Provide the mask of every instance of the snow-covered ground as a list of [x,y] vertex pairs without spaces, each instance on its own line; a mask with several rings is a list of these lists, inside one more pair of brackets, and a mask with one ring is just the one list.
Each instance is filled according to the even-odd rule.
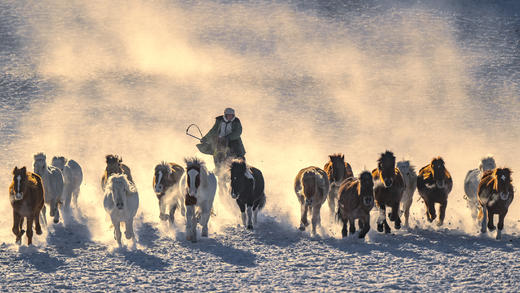
[[[0,169],[0,189],[6,193],[0,200],[0,291],[96,290],[101,291],[187,290],[256,291],[485,291],[517,291],[520,286],[520,200],[515,199],[508,214],[502,241],[494,240],[494,233],[480,235],[463,198],[463,179],[467,171],[478,166],[479,157],[493,152],[499,166],[512,167],[515,186],[520,183],[520,154],[518,147],[520,128],[520,5],[514,1],[338,1],[198,1],[78,1],[71,3],[52,1],[0,1]],[[376,167],[377,156],[388,148],[399,158],[408,158],[419,168],[440,154],[455,179],[443,228],[426,223],[423,204],[415,194],[410,228],[383,235],[371,230],[364,241],[356,238],[340,239],[340,225],[331,221],[326,203],[322,210],[323,227],[316,238],[298,231],[299,207],[292,186],[297,171],[310,165],[323,166],[331,153],[343,151],[356,172]],[[184,135],[185,126],[195,122],[207,131],[221,111],[230,105],[236,109],[244,127],[243,137],[249,162],[263,171],[266,181],[267,204],[253,233],[240,226],[238,209],[228,195],[217,194],[209,238],[193,243],[185,241],[183,219],[178,214],[175,228],[159,222],[157,201],[151,186],[154,165],[164,160],[180,163],[185,156],[199,155],[212,167],[211,158],[195,152],[194,140]],[[32,154],[43,151],[49,157],[60,154],[80,162],[85,173],[79,207],[64,223],[50,224],[41,236],[35,236],[33,247],[15,245],[11,231],[12,217],[7,192],[14,166],[32,168]],[[117,249],[110,224],[103,208],[99,183],[108,153],[118,153],[131,169],[141,198],[135,225],[138,241]]]

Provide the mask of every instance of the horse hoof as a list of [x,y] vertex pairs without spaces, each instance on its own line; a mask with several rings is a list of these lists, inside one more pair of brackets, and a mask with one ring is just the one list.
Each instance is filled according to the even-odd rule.
[[37,235],[41,235],[42,233],[42,232],[41,228],[36,228],[35,231]]
[[125,233],[125,234],[126,239],[130,239],[134,236],[130,233]]
[[21,245],[21,239],[16,239],[15,243],[18,245]]
[[395,229],[399,230],[401,228],[401,224],[395,223],[394,225]]
[[247,225],[247,230],[253,230],[253,225]]
[[166,214],[160,214],[159,216],[160,220],[164,221],[168,220],[169,216]]
[[379,223],[377,226],[378,233],[379,232],[383,232],[383,225],[384,227],[383,223]]
[[55,218],[53,221],[56,225],[59,221],[60,220]]
[[437,226],[439,227],[443,225],[443,221],[439,221],[438,223],[437,221]]
[[489,231],[493,231],[497,228],[495,226],[488,226]]
[[298,229],[301,231],[305,231],[305,226],[301,225]]

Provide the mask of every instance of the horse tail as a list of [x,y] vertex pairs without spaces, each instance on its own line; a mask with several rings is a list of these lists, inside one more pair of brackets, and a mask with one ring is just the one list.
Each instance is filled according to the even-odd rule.
[[266,203],[266,198],[265,193],[263,193],[261,198],[260,199],[258,203],[257,209],[260,210],[264,208]]

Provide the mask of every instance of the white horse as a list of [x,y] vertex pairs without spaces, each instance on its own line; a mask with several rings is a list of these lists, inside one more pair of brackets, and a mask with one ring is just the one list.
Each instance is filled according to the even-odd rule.
[[[34,173],[38,174],[42,179],[45,193],[44,195],[45,203],[50,207],[50,216],[54,218],[54,223],[59,223],[59,207],[64,203],[63,192],[64,182],[62,172],[57,168],[53,166],[48,166],[46,162],[46,155],[43,153],[34,154]],[[41,211],[43,223],[46,224],[46,209],[44,205]]]
[[397,167],[400,171],[402,175],[405,185],[405,189],[402,196],[401,201],[401,207],[403,214],[404,212],[405,220],[404,226],[409,227],[409,220],[410,208],[413,201],[413,196],[416,189],[417,183],[417,175],[413,165],[410,164],[410,161],[405,160],[396,163]]
[[186,208],[186,237],[188,241],[197,242],[196,231],[197,223],[202,225],[201,237],[208,237],[208,224],[215,195],[217,187],[217,181],[215,175],[207,170],[205,163],[201,160],[197,158],[185,158],[186,168],[186,173],[183,174],[179,186],[181,195],[184,195]]
[[65,208],[70,208],[71,200],[73,201],[75,207],[77,207],[77,201],[79,194],[80,190],[80,186],[82,182],[83,178],[83,174],[81,166],[77,162],[73,160],[69,160],[61,156],[55,156],[52,160],[52,166],[56,167],[62,171],[64,182],[63,194],[64,204]]
[[106,212],[110,215],[111,220],[114,227],[114,237],[120,247],[121,245],[121,234],[120,223],[125,222],[125,237],[128,239],[133,239],[135,244],[135,235],[133,229],[133,219],[137,212],[139,204],[139,197],[136,187],[130,182],[125,174],[112,174],[109,178],[105,187],[104,200],[103,204]]
[[480,205],[478,201],[477,194],[478,189],[483,173],[488,170],[492,170],[496,168],[496,164],[493,156],[489,155],[480,159],[479,168],[470,170],[467,174],[464,181],[465,198],[467,202],[468,207],[471,211],[472,218],[476,220],[480,209]]

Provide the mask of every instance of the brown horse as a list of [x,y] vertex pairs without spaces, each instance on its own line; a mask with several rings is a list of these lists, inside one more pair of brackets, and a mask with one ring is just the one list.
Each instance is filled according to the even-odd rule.
[[496,228],[493,223],[493,216],[498,213],[499,217],[498,227],[496,239],[500,239],[502,230],[504,225],[504,219],[508,211],[508,209],[514,197],[514,190],[511,177],[512,171],[508,168],[495,168],[497,169],[485,171],[478,187],[478,199],[481,206],[479,213],[479,217],[482,221],[481,233],[486,233],[486,219],[488,222],[487,227],[491,232]]
[[335,211],[335,206],[338,199],[338,190],[343,181],[344,180],[354,176],[352,169],[349,163],[345,162],[343,154],[334,154],[329,156],[330,161],[326,163],[323,170],[327,173],[330,185],[330,189],[328,195],[328,204],[332,216]]
[[441,157],[433,158],[429,165],[427,165],[420,169],[417,179],[417,188],[420,195],[423,199],[426,206],[427,211],[426,213],[428,221],[431,222],[436,218],[435,203],[440,203],[439,214],[439,219],[438,226],[442,226],[445,216],[445,212],[447,205],[448,196],[452,189],[453,184],[451,175],[445,167],[444,161]]
[[352,236],[355,232],[355,219],[359,219],[359,225],[361,230],[358,237],[363,239],[370,229],[370,211],[374,205],[374,192],[373,187],[374,185],[371,173],[367,171],[363,171],[357,179],[353,177],[346,179],[341,185],[339,189],[339,198],[338,203],[337,218],[343,222],[342,234],[343,238],[347,236],[347,223],[350,223],[349,231]]
[[103,190],[105,186],[110,175],[115,174],[123,174],[127,175],[127,178],[130,183],[134,184],[131,174],[130,168],[124,164],[122,164],[122,158],[117,155],[106,155],[106,163],[107,165],[104,173],[101,180],[101,186]]
[[[164,221],[170,219],[170,223],[174,224],[174,214],[178,206],[181,205],[181,213],[183,213],[184,206],[184,202],[178,191],[178,185],[184,172],[184,168],[177,164],[173,163],[161,162],[160,164],[156,165],[154,170],[153,185],[154,191],[159,201],[160,215],[160,219]],[[165,213],[168,211],[169,215]]]
[[13,171],[13,180],[9,188],[9,196],[11,204],[13,208],[13,226],[12,230],[16,237],[16,243],[21,245],[21,238],[25,232],[22,228],[23,224],[23,217],[27,218],[27,233],[28,245],[32,245],[33,229],[32,231],[33,222],[34,220],[36,234],[41,235],[42,233],[40,222],[40,212],[44,205],[44,190],[41,177],[34,173],[27,172],[26,167],[19,169],[16,166]]
[[294,188],[296,194],[301,205],[301,221],[299,229],[303,232],[309,224],[307,218],[307,213],[312,213],[312,234],[315,235],[317,226],[319,226],[321,221],[320,212],[321,206],[325,201],[330,187],[327,175],[321,168],[311,166],[300,170],[295,179]]
[[391,212],[389,215],[389,219],[394,222],[394,226],[396,229],[400,229],[401,223],[399,212],[400,203],[405,187],[403,178],[398,168],[396,168],[395,155],[391,152],[387,150],[384,154],[383,152],[378,160],[378,167],[372,171],[372,174],[374,182],[374,191],[376,204],[379,209],[379,216],[377,222],[377,230],[382,233],[384,228],[385,233],[390,233],[391,229],[386,220],[386,207],[387,205],[391,207]]

